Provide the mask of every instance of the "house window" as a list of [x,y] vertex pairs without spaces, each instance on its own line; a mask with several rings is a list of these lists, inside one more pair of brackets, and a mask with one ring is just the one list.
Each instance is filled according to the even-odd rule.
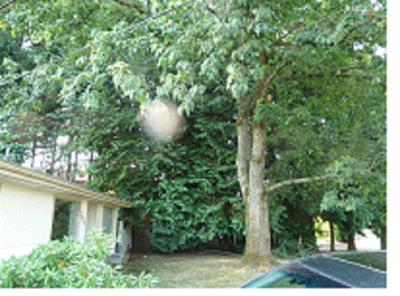
[[113,232],[113,213],[112,208],[108,207],[106,207],[104,208],[103,219],[103,226],[104,232],[108,234],[112,234]]

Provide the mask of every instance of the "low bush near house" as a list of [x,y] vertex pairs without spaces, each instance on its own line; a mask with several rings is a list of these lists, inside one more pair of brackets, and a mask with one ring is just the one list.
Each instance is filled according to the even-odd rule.
[[138,276],[128,275],[120,272],[121,266],[113,267],[105,263],[105,259],[110,255],[109,244],[105,236],[97,233],[92,233],[85,243],[74,242],[67,238],[61,241],[53,241],[45,245],[40,246],[33,251],[30,255],[18,258],[13,257],[1,263],[0,268],[0,287],[7,288],[116,288],[143,288],[153,286],[156,282],[156,278],[149,274],[142,273]]

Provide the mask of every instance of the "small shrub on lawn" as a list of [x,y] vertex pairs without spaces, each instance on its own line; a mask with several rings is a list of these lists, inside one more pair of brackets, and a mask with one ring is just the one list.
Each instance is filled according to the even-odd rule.
[[53,241],[45,245],[39,246],[29,255],[17,258],[13,257],[0,263],[0,287],[5,288],[120,288],[139,288],[152,287],[157,281],[155,277],[149,274],[142,273],[138,276],[128,275],[120,272],[121,266],[117,266],[114,268],[104,261],[110,255],[109,242],[104,235],[97,233],[92,233],[85,243],[78,243],[66,238],[61,241]]

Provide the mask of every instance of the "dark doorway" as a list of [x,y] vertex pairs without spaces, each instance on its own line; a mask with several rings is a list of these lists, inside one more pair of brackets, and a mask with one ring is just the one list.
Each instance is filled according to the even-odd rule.
[[64,236],[68,236],[69,232],[69,223],[70,219],[71,207],[72,202],[58,199],[56,199],[55,204],[54,216],[53,220],[52,231],[51,239],[54,240],[59,240],[63,238]]

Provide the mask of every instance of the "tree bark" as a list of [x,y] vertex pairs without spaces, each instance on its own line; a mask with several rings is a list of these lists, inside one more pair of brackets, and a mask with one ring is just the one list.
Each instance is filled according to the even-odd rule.
[[15,0],[10,0],[6,1],[2,4],[0,6],[0,10],[4,9],[15,2]]
[[149,238],[149,232],[150,232],[149,228],[134,228],[132,231],[132,248],[131,252],[135,254],[147,254],[151,253],[151,250]]
[[283,187],[291,185],[298,184],[313,183],[321,181],[332,178],[336,178],[339,176],[336,174],[328,174],[326,175],[318,176],[302,178],[286,180],[269,186],[266,190],[267,192],[271,192]]
[[330,251],[333,252],[335,251],[335,236],[334,225],[330,220],[329,222],[330,239]]
[[73,169],[73,173],[70,180],[75,181],[77,173],[78,173],[79,163],[79,153],[76,149],[74,152],[74,158]]
[[52,140],[51,156],[51,160],[49,172],[52,175],[56,174],[55,173],[55,164],[56,160],[57,146],[57,136],[54,136]]
[[386,227],[382,227],[384,228],[381,228],[380,241],[380,246],[381,250],[386,250],[387,246],[387,240]]
[[69,136],[67,147],[68,147],[69,151],[67,155],[67,161],[66,176],[67,180],[71,180],[72,162],[72,155],[71,146],[73,142],[73,136]]
[[302,220],[303,222],[302,230],[300,233],[300,238],[302,243],[302,247],[313,250],[317,250],[317,242],[315,232],[315,225],[313,216],[305,212],[299,214],[303,216]]
[[[254,96],[249,102],[242,101],[245,110],[252,111],[254,116],[252,124],[247,127],[245,123],[249,124],[248,120],[239,121],[238,130],[238,140],[238,156],[237,160],[238,168],[239,180],[245,199],[245,235],[246,239],[245,246],[244,261],[260,264],[261,263],[269,263],[271,255],[271,237],[269,223],[269,209],[267,201],[267,189],[265,183],[265,169],[267,148],[266,141],[266,118],[256,119],[258,109],[270,103],[272,98],[268,93],[269,86],[280,72],[289,62],[289,60],[285,60],[281,63],[270,73],[266,70],[269,57],[267,51],[263,50],[259,55],[260,64],[265,65],[264,76],[259,82],[255,90]],[[245,171],[246,166],[241,164],[239,156],[244,155],[244,151],[239,152],[239,148],[245,150],[246,154],[250,156],[248,163],[248,187],[246,187]],[[240,108],[239,109],[239,120],[241,119]],[[243,137],[247,134],[252,136]],[[243,161],[244,165],[247,162]],[[242,180],[239,179],[242,175]]]
[[251,150],[251,128],[249,122],[249,117],[248,112],[239,111],[239,113],[236,125],[237,131],[237,151],[236,162],[238,178],[243,199],[244,199],[245,204],[248,196],[249,176],[249,166]]
[[[140,226],[132,227],[132,244],[131,253],[134,254],[148,254],[152,252],[150,244],[150,240],[149,238],[151,230],[150,225],[142,225],[144,226]],[[146,218],[145,217],[146,224],[148,219]]]
[[[90,167],[93,163],[94,159],[94,154],[92,150],[90,153],[89,163]],[[89,182],[92,181],[92,174],[89,173],[88,176],[88,180]]]
[[112,0],[115,2],[123,6],[134,9],[141,14],[145,13],[144,9],[138,5],[135,4],[128,1],[122,0]]
[[249,191],[248,198],[246,202],[246,241],[244,257],[245,261],[259,263],[270,260],[271,252],[268,208],[266,199],[266,195],[264,183],[265,174],[266,144],[266,135],[265,126],[262,122],[253,124],[252,137],[252,147],[249,171]]
[[35,161],[36,155],[37,142],[36,139],[34,139],[32,144],[31,153],[31,168],[34,168]]
[[347,240],[347,245],[348,243],[347,250],[350,251],[355,251],[356,249],[355,241],[354,236],[353,234],[349,234]]
[[67,180],[71,180],[71,176],[72,164],[72,152],[69,152],[67,156],[67,163],[66,176]]

